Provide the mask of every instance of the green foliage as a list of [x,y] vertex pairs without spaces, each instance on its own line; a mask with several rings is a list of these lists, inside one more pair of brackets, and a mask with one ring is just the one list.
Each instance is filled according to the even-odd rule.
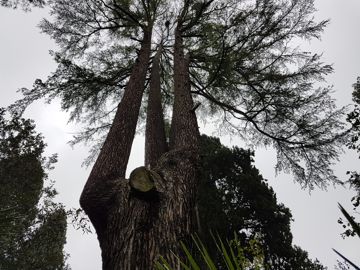
[[62,205],[54,203],[52,199],[57,193],[50,185],[46,184],[47,172],[56,160],[56,155],[48,159],[42,157],[45,145],[41,136],[35,132],[33,122],[16,116],[7,121],[4,109],[0,108],[0,230],[0,269],[14,270],[21,269],[46,269],[53,270],[68,269],[65,263],[65,256],[63,249],[66,239],[66,214]]
[[[350,137],[346,144],[347,147],[360,153],[360,145],[359,141],[360,135],[360,110],[359,106],[360,102],[360,76],[356,82],[353,86],[353,101],[356,103],[354,109],[348,114],[347,118],[347,122],[351,124],[352,128],[350,133]],[[360,206],[360,174],[356,171],[348,171],[347,173],[350,177],[347,183],[351,186],[349,187],[353,189],[358,193],[350,199],[353,205],[353,209],[356,213],[356,209]],[[354,226],[350,223],[347,217],[348,223],[344,222],[340,217],[338,223],[342,225],[344,229],[346,229],[342,235],[345,236],[355,236],[356,232],[353,230]],[[342,211],[345,216],[347,215]]]
[[49,102],[56,98],[61,99],[61,106],[63,110],[70,112],[70,121],[75,121],[83,124],[83,130],[75,136],[72,142],[74,144],[81,142],[88,143],[94,147],[91,151],[93,158],[98,153],[99,147],[105,138],[108,131],[117,106],[121,99],[139,49],[143,31],[154,23],[155,14],[161,4],[162,0],[148,1],[130,1],[126,0],[108,1],[97,0],[85,1],[79,1],[75,6],[71,0],[63,0],[59,1],[49,1],[49,6],[52,11],[53,20],[45,19],[39,24],[42,31],[50,35],[60,47],[59,52],[51,52],[58,65],[57,70],[50,75],[46,80],[36,79],[31,89],[21,88],[24,98],[18,101],[11,109],[21,114],[32,102],[43,97]]
[[332,72],[332,66],[321,63],[320,56],[289,47],[290,40],[319,38],[328,21],[314,22],[312,15],[314,11],[313,1],[302,0],[290,1],[270,0],[272,1],[224,1],[219,4],[209,8],[210,15],[191,30],[189,43],[196,44],[193,54],[194,62],[191,72],[196,94],[206,99],[202,102],[209,105],[208,111],[219,113],[216,115],[223,118],[222,127],[237,135],[244,135],[243,139],[257,145],[272,145],[277,151],[278,157],[277,170],[291,171],[298,182],[311,188],[315,185],[323,186],[327,180],[337,181],[328,165],[330,160],[338,157],[337,153],[343,142],[341,135],[343,125],[340,120],[345,110],[336,110],[334,101],[330,96],[330,87],[315,88],[314,83],[324,80],[326,75]]
[[[123,89],[128,80],[133,61],[136,57],[140,39],[146,27],[154,26],[154,41],[164,38],[164,54],[162,87],[167,96],[172,96],[171,79],[173,61],[172,52],[174,29],[178,23],[183,36],[185,49],[191,57],[190,71],[193,95],[202,103],[205,111],[210,112],[227,131],[238,135],[255,145],[266,146],[271,145],[276,149],[278,156],[276,169],[291,172],[302,185],[312,188],[316,185],[323,187],[329,182],[338,182],[329,165],[337,158],[344,141],[344,124],[340,121],[345,110],[337,110],[334,101],[330,96],[331,88],[317,86],[333,68],[321,62],[321,57],[289,46],[297,40],[319,38],[328,21],[314,22],[314,0],[265,0],[187,1],[176,3],[172,1],[130,1],[126,0],[108,1],[97,0],[81,1],[74,6],[71,0],[50,1],[53,20],[44,20],[41,24],[41,29],[55,40],[61,49],[55,55],[59,63],[58,69],[45,82],[37,81],[32,89],[23,89],[24,98],[15,104],[12,109],[21,111],[35,100],[42,98],[52,99],[60,97],[63,109],[71,111],[71,119],[85,124],[84,131],[74,138],[74,143],[86,141],[95,146],[92,153],[96,154],[108,130],[117,105],[122,97]],[[169,29],[165,29],[165,21],[169,21]]]
[[216,249],[206,236],[209,231],[215,231],[223,238],[231,238],[234,231],[239,233],[239,238],[244,246],[255,238],[261,243],[264,256],[264,265],[269,269],[325,269],[317,260],[313,261],[308,258],[308,254],[300,248],[292,245],[292,235],[290,229],[290,224],[292,217],[290,210],[283,205],[277,203],[276,195],[253,165],[253,152],[235,147],[231,149],[223,146],[218,138],[203,135],[201,139],[202,173],[198,204],[201,230],[204,234],[204,240],[211,254],[215,257]]
[[317,259],[313,260],[310,259],[308,253],[297,246],[293,246],[292,250],[291,251],[292,255],[288,258],[288,262],[279,268],[269,268],[272,269],[284,269],[315,270],[324,270],[328,267],[324,267]]
[[[193,243],[195,247],[192,253],[187,246],[181,241],[181,246],[186,258],[185,260],[181,259],[180,255],[176,255],[182,268],[179,269],[190,270],[197,270],[204,269],[215,270],[219,269],[240,270],[250,269],[257,270],[265,269],[263,266],[263,254],[259,242],[255,240],[251,241],[249,247],[243,247],[236,234],[235,234],[233,239],[225,242],[219,237],[215,237],[212,235],[213,242],[222,258],[221,262],[214,260],[211,256],[205,244],[196,235],[192,237]],[[178,269],[175,265],[171,266],[162,256],[159,261],[156,261],[155,268],[159,270],[167,270]]]

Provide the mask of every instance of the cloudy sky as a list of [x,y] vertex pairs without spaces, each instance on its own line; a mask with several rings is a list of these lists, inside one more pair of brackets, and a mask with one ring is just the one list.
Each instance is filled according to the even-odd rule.
[[[341,215],[337,207],[338,202],[351,209],[350,199],[354,193],[342,187],[329,186],[327,191],[314,189],[311,193],[293,182],[292,176],[284,174],[275,175],[275,153],[270,149],[257,149],[255,163],[264,177],[268,179],[277,194],[277,199],[291,209],[294,219],[292,230],[294,237],[294,244],[298,245],[309,252],[312,258],[316,257],[325,265],[333,270],[337,258],[330,248],[335,248],[360,265],[360,239],[341,239],[342,228],[336,221]],[[46,79],[47,75],[57,67],[47,52],[56,48],[55,44],[36,27],[42,17],[47,15],[45,10],[33,10],[30,14],[19,10],[0,8],[0,106],[8,106],[21,96],[16,91],[21,87],[30,87],[36,78]],[[331,18],[331,23],[319,41],[303,44],[305,48],[317,53],[323,53],[324,62],[334,64],[335,72],[327,78],[328,83],[334,86],[334,96],[338,101],[339,107],[351,103],[352,84],[360,73],[360,38],[358,34],[360,27],[360,0],[314,0],[318,11],[315,15],[317,20]],[[37,130],[43,134],[48,145],[47,154],[59,153],[59,161],[50,177],[56,181],[56,187],[60,194],[57,199],[69,207],[79,207],[78,199],[89,172],[86,168],[80,166],[87,154],[87,146],[76,146],[73,150],[67,143],[77,129],[73,124],[67,124],[67,115],[60,110],[59,104],[55,102],[50,105],[38,102],[29,108],[25,115],[36,120]],[[70,255],[69,262],[73,270],[87,269],[92,270],[101,269],[100,252],[95,235],[85,235],[69,226],[66,250]],[[346,151],[334,168],[337,175],[341,180],[346,180],[346,171],[359,169],[359,160],[356,153]],[[130,171],[143,162],[143,139],[139,136],[135,141],[129,167]],[[237,137],[229,138],[224,137],[222,141],[230,146],[242,144]],[[210,130],[206,125],[203,130]]]

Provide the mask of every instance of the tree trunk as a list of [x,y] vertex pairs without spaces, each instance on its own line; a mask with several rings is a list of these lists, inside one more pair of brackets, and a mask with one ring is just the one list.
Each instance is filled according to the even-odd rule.
[[[174,266],[180,267],[174,254],[179,253],[179,241],[188,239],[193,230],[194,206],[198,179],[197,172],[199,158],[198,151],[198,132],[195,113],[192,109],[192,102],[188,71],[188,59],[184,58],[181,35],[177,35],[174,49],[175,61],[179,66],[174,68],[175,96],[172,129],[172,150],[162,155],[151,171],[159,177],[152,178],[156,187],[147,192],[142,192],[129,185],[129,181],[125,177],[125,171],[136,126],[146,75],[150,52],[151,34],[146,32],[139,55],[123,97],[106,140],[98,158],[91,172],[80,199],[81,205],[89,216],[96,230],[102,252],[103,270],[146,270],[153,269],[155,261],[162,255]],[[161,116],[157,115],[155,121],[161,121]],[[152,113],[150,108],[148,116],[151,120]],[[157,110],[156,114],[160,113],[157,101]],[[148,158],[149,163],[152,164],[152,158]],[[156,78],[153,84],[157,85]]]
[[168,149],[166,140],[164,118],[161,99],[160,71],[160,60],[162,52],[162,45],[161,43],[153,60],[152,69],[150,79],[150,88],[148,101],[147,114],[146,126],[145,141],[145,166],[152,168],[154,168],[161,155],[165,153]]
[[177,260],[172,253],[179,253],[179,244],[181,240],[186,241],[192,231],[193,201],[195,187],[194,186],[195,181],[187,181],[196,178],[197,173],[194,165],[197,161],[192,151],[173,150],[163,155],[154,169],[161,177],[155,180],[156,189],[146,192],[140,192],[130,187],[126,181],[122,181],[119,185],[119,192],[112,202],[112,207],[109,212],[107,230],[101,242],[103,265],[103,269],[112,270],[131,270],[135,269],[144,270],[153,269],[155,261],[162,255],[172,265],[178,265]]
[[185,148],[189,147],[195,149],[199,149],[199,131],[195,111],[191,94],[191,89],[189,73],[189,55],[184,56],[183,42],[179,25],[175,31],[174,61],[174,100],[172,120],[170,134],[170,149]]
[[139,111],[141,104],[151,51],[151,36],[152,30],[150,27],[144,34],[137,60],[134,65],[128,84],[125,89],[124,95],[119,105],[110,130],[98,157],[94,165],[80,198],[80,203],[82,207],[88,215],[96,230],[102,251],[103,269],[129,269],[116,266],[119,255],[124,262],[129,262],[133,257],[131,253],[126,257],[119,254],[109,245],[109,241],[115,241],[119,234],[119,232],[114,233],[114,228],[121,224],[113,224],[111,218],[117,212],[122,212],[122,208],[127,207],[127,205],[117,205],[118,197],[129,198],[129,188],[128,183],[125,179],[125,174],[133,140],[135,134]]

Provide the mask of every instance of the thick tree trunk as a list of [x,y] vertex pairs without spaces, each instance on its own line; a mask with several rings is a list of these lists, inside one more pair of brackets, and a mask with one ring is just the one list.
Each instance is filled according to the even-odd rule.
[[167,152],[168,148],[166,140],[164,120],[161,98],[160,71],[160,60],[162,52],[162,45],[161,43],[153,60],[151,76],[150,77],[150,88],[148,101],[147,114],[146,126],[145,141],[145,166],[152,168],[154,168],[161,155]]
[[[175,99],[172,126],[172,149],[161,156],[151,171],[160,177],[153,178],[156,187],[147,192],[142,192],[129,185],[129,181],[125,177],[125,172],[135,131],[147,70],[150,52],[151,33],[145,33],[141,49],[123,98],[120,104],[107,138],[85,186],[80,200],[81,205],[89,216],[96,230],[102,251],[103,269],[108,270],[146,270],[153,269],[154,263],[162,254],[174,267],[179,265],[172,252],[179,253],[179,241],[188,239],[193,230],[194,208],[197,184],[197,171],[199,158],[198,151],[198,132],[195,113],[192,109],[192,102],[188,71],[188,60],[184,57],[182,45],[181,35],[176,36],[175,49],[175,64],[180,65],[174,70],[175,90]],[[156,121],[160,121],[159,114]],[[151,165],[152,158],[148,161]]]
[[159,255],[163,256],[173,265],[177,265],[177,261],[172,252],[179,253],[179,241],[187,239],[192,231],[192,224],[194,197],[194,181],[187,181],[191,179],[196,179],[196,170],[194,165],[197,161],[193,151],[173,150],[163,155],[154,169],[162,178],[155,180],[156,189],[146,192],[140,192],[132,188],[123,180],[121,188],[121,193],[114,198],[108,219],[109,223],[102,244],[103,269],[130,270],[134,269],[145,270],[153,269],[155,261],[159,259]]
[[[80,203],[82,207],[88,215],[96,230],[102,251],[103,263],[103,269],[128,269],[126,268],[118,268],[114,263],[120,255],[107,243],[112,239],[115,243],[119,233],[114,234],[113,226],[118,226],[111,223],[111,217],[118,212],[122,212],[121,209],[128,206],[117,204],[118,197],[129,198],[129,188],[128,183],[125,179],[125,174],[138,119],[144,87],[151,51],[151,29],[145,31],[138,57],[134,65],[128,84],[125,89],[124,95],[119,105],[110,130],[98,157],[94,165],[80,198]],[[133,256],[131,253],[126,256],[122,256],[122,260],[128,262]]]

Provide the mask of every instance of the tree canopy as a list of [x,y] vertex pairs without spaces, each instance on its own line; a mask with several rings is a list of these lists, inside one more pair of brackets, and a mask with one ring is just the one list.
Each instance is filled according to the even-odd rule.
[[50,183],[47,183],[47,171],[56,160],[55,156],[48,159],[42,156],[45,145],[41,136],[35,132],[35,127],[32,121],[15,116],[9,121],[5,115],[5,110],[1,107],[0,112],[0,215],[0,268],[9,270],[24,269],[42,269],[57,270],[68,269],[65,262],[66,257],[63,248],[66,241],[66,212],[61,204],[54,203],[52,199],[56,194]]
[[74,142],[85,141],[97,146],[93,150],[98,150],[104,138],[99,134],[107,134],[116,108],[121,98],[140,45],[141,29],[150,24],[154,25],[153,50],[163,37],[164,41],[162,68],[162,88],[164,96],[172,98],[171,78],[173,59],[171,47],[174,41],[175,26],[178,20],[182,20],[181,31],[185,51],[190,57],[190,73],[192,92],[196,101],[200,102],[207,118],[210,112],[213,118],[218,120],[218,124],[255,146],[273,146],[277,152],[277,170],[291,171],[300,183],[311,188],[315,185],[323,187],[329,182],[337,180],[329,166],[337,159],[342,143],[344,124],[340,121],[344,111],[336,109],[334,102],[330,95],[331,88],[320,84],[332,70],[331,66],[321,62],[321,57],[301,50],[296,44],[301,41],[319,38],[328,21],[317,22],[313,19],[314,7],[313,1],[299,0],[245,0],[241,1],[229,0],[192,1],[186,0],[175,4],[171,1],[147,1],[103,0],[80,1],[75,7],[71,0],[49,1],[52,17],[43,21],[39,27],[56,41],[60,49],[53,53],[59,68],[44,81],[37,79],[32,89],[21,89],[25,97],[11,107],[21,111],[33,101],[40,98],[61,98],[63,110],[70,111],[70,119],[86,124],[84,131],[74,138]]

